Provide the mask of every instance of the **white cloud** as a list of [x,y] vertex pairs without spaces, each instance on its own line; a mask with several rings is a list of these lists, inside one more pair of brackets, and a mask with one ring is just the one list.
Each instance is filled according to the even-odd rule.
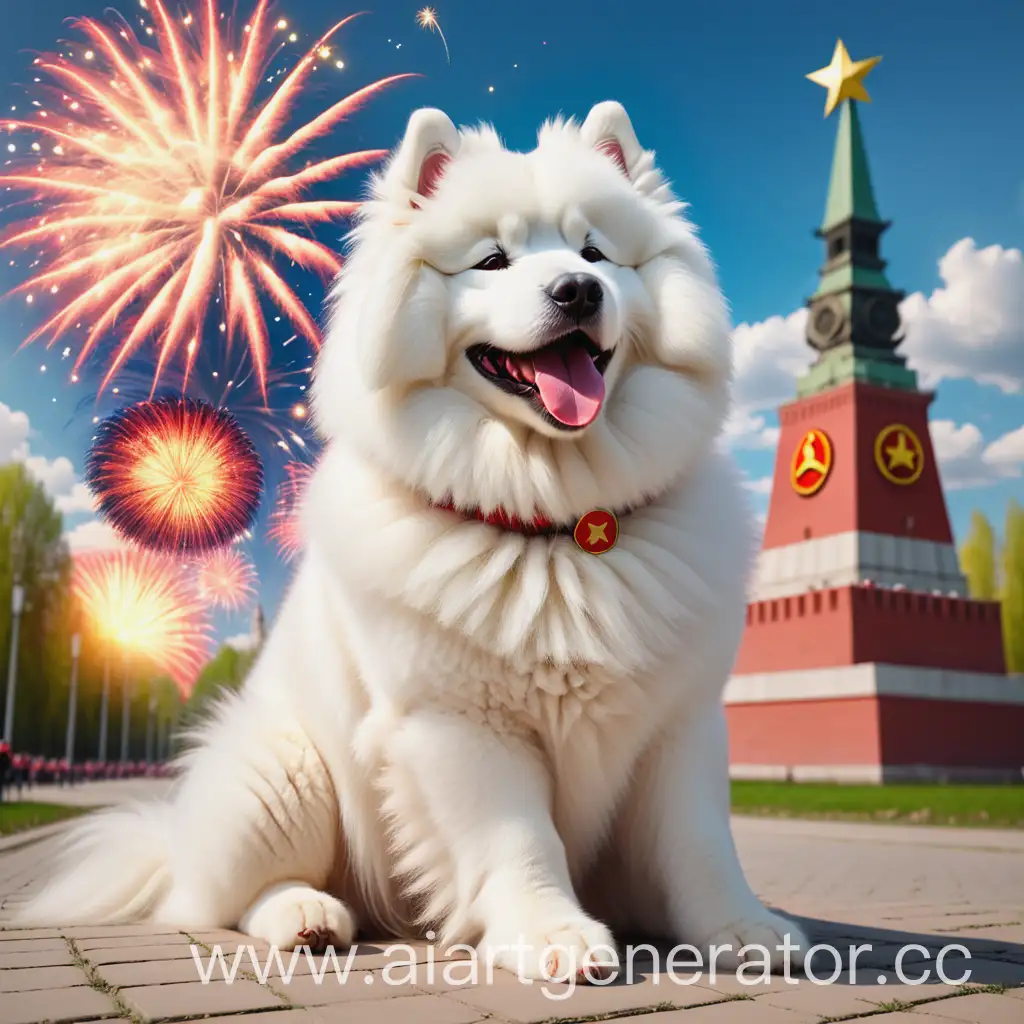
[[81,482],[71,460],[63,455],[51,460],[44,456],[32,454],[30,446],[31,427],[29,417],[24,412],[14,410],[0,401],[0,465],[19,461],[43,487],[61,513],[67,515],[76,515],[93,512],[95,507],[94,499],[85,484]]
[[[944,378],[966,378],[1018,393],[1024,386],[1024,259],[1020,250],[993,245],[979,250],[973,239],[966,238],[953,245],[939,261],[938,269],[943,285],[928,296],[918,292],[908,296],[900,306],[905,338],[899,350],[920,376],[922,387],[931,388]],[[800,309],[785,317],[775,316],[757,323],[737,325],[733,333],[734,363],[733,411],[725,430],[725,439],[732,448],[760,449],[775,447],[779,432],[767,419],[781,403],[795,398],[795,379],[805,371],[816,355],[805,339],[807,309]]]
[[1024,388],[1024,259],[1020,250],[993,245],[979,250],[972,238],[966,238],[954,244],[939,262],[939,274],[945,284],[926,298],[921,292],[908,296],[900,306],[906,338],[900,350],[919,373],[924,387],[932,387],[943,378],[965,378],[996,386],[1008,394]]
[[64,537],[72,554],[78,554],[86,551],[109,550],[115,550],[126,546],[110,526],[94,519],[79,524],[71,530],[65,532]]
[[249,634],[240,634],[225,639],[224,644],[240,652],[248,652],[254,650],[256,646],[256,641],[254,637]]
[[28,455],[29,418],[25,413],[13,410],[0,401],[0,465],[18,461],[23,461]]
[[754,479],[748,478],[744,480],[744,485],[750,494],[761,496],[768,496],[771,494],[773,485],[773,477],[769,476]]
[[930,423],[930,431],[944,486],[951,491],[994,485],[1002,480],[1020,477],[1024,474],[1024,427],[1007,433],[986,445],[980,429],[970,422],[957,426],[952,420],[935,420]]

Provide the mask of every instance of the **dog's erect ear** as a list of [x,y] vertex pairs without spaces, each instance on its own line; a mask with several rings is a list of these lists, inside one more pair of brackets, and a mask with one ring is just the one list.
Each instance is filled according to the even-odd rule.
[[392,188],[410,193],[410,203],[416,207],[415,195],[427,198],[433,193],[440,181],[446,165],[458,152],[460,141],[457,129],[445,113],[436,109],[424,108],[414,112],[410,118],[404,137],[384,177],[390,192]]
[[635,181],[639,169],[638,164],[644,155],[626,111],[620,103],[613,101],[605,101],[593,107],[581,127],[580,134],[584,142],[608,156],[631,181]]

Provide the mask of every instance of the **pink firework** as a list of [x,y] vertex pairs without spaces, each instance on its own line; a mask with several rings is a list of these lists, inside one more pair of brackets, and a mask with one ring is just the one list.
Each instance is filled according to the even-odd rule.
[[[345,62],[332,60],[332,39],[354,16],[343,18],[325,32],[261,102],[258,95],[281,45],[282,21],[272,18],[269,0],[258,0],[242,31],[234,34],[217,0],[201,0],[183,20],[168,0],[147,0],[142,5],[152,21],[141,36],[127,20],[74,19],[86,43],[34,61],[49,103],[31,120],[5,119],[7,133],[28,132],[36,136],[25,163],[0,176],[0,187],[46,203],[40,213],[7,229],[0,244],[39,253],[40,269],[13,291],[56,303],[57,309],[25,342],[46,336],[50,345],[81,324],[88,329],[74,367],[76,374],[100,342],[116,332],[120,339],[106,361],[102,390],[144,344],[155,345],[153,388],[175,359],[183,364],[187,379],[199,347],[211,338],[244,337],[264,398],[271,355],[264,306],[273,306],[314,349],[320,345],[319,326],[274,263],[284,259],[329,278],[341,265],[333,252],[309,235],[312,225],[349,217],[358,203],[309,199],[306,190],[380,159],[385,153],[374,149],[309,160],[308,148],[404,74],[375,81],[336,101],[316,117],[288,131],[286,126],[314,70]],[[203,329],[220,299],[220,332]]]
[[304,539],[301,528],[301,508],[304,495],[313,471],[311,466],[298,462],[290,462],[285,466],[286,478],[279,487],[274,509],[270,516],[271,523],[267,536],[276,543],[283,559],[287,562],[293,561],[301,552],[304,547]]
[[257,573],[252,561],[234,546],[215,550],[198,561],[196,581],[200,596],[215,606],[230,611],[237,611],[249,605],[256,592]]

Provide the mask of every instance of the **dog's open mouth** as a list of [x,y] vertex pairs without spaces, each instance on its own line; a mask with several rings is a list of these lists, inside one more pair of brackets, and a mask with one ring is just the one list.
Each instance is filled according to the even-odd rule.
[[575,330],[539,349],[524,353],[510,352],[488,344],[477,344],[468,349],[467,356],[477,371],[494,385],[509,393],[530,401],[553,424],[566,430],[581,429],[593,422],[600,410],[606,392],[604,374],[614,351],[602,351],[584,330]]

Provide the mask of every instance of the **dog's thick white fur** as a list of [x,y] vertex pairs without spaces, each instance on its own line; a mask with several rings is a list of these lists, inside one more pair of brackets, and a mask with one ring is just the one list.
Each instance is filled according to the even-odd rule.
[[[741,485],[716,440],[727,409],[730,378],[729,319],[709,258],[620,104],[602,103],[582,122],[549,122],[532,153],[508,152],[491,129],[459,130],[439,110],[418,110],[364,209],[333,297],[332,322],[315,377],[315,410],[327,444],[304,503],[308,548],[266,645],[241,693],[225,701],[202,731],[169,802],[108,811],[81,824],[47,888],[21,911],[24,923],[150,921],[189,930],[233,926],[285,949],[310,941],[348,943],[356,930],[435,928],[445,942],[477,943],[499,962],[526,975],[549,976],[611,956],[612,928],[670,935],[701,946],[731,944],[719,964],[741,959],[740,946],[805,942],[797,927],[763,907],[745,881],[730,834],[726,732],[721,697],[741,633],[753,541]],[[469,347],[485,341],[513,354],[535,350],[551,337],[550,282],[564,273],[596,276],[605,298],[591,335],[610,359],[602,408],[590,425],[568,432],[529,401],[497,387],[466,358]],[[444,504],[571,524],[593,507],[622,510],[618,545],[602,556],[586,553],[568,536],[527,536],[437,507]],[[509,259],[497,269],[473,269],[499,248]],[[561,945],[560,965],[535,953]]]

